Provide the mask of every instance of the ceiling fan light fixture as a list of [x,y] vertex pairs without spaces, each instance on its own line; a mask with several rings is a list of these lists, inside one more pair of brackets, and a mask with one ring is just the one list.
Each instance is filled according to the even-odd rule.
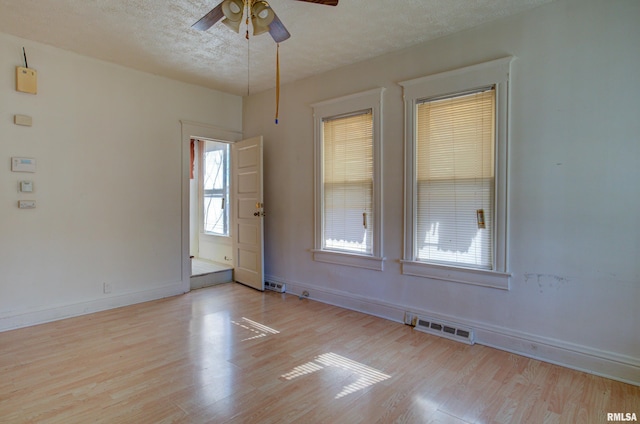
[[266,1],[260,0],[253,3],[251,10],[251,19],[253,28],[253,32],[254,36],[262,34],[269,31],[269,25],[273,20],[275,16],[274,12]]
[[227,18],[226,18],[222,20],[223,25],[224,24],[235,32],[238,33],[239,33],[241,21],[234,21]]
[[244,10],[244,4],[243,0],[224,0],[222,4],[222,11],[225,17],[225,19],[221,22],[235,31],[239,33],[240,25],[241,24]]
[[258,22],[256,22],[256,20],[252,18],[253,34],[255,36],[260,35],[269,31],[269,26],[267,25],[263,25]]

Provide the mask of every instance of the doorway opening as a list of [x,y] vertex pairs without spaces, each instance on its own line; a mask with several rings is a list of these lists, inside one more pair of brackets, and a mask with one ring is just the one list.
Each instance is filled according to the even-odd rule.
[[[192,121],[181,120],[182,191],[181,208],[181,238],[182,288],[184,292],[207,285],[209,277],[200,278],[200,276],[220,271],[206,259],[202,261],[198,258],[200,254],[199,243],[199,221],[197,217],[199,200],[198,191],[198,180],[195,174],[197,163],[197,140],[222,140],[230,144],[242,140],[242,132],[226,130],[215,126]],[[229,256],[232,260],[224,262],[224,254],[222,266],[225,272],[232,275],[234,266],[233,255]],[[226,281],[233,277],[224,277]],[[192,270],[195,275],[192,280]]]
[[230,212],[230,179],[231,153],[230,142],[201,138],[191,138],[190,143],[190,154],[191,158],[189,191],[190,191],[189,217],[190,237],[189,250],[191,262],[190,288],[195,289],[233,281],[233,242],[231,238]]
[[[228,279],[264,292],[264,227],[263,172],[263,137],[259,136],[244,140],[241,133],[222,129],[214,126],[188,121],[180,121],[182,136],[181,150],[182,156],[181,236],[182,282],[183,291],[187,292],[194,288],[203,287],[197,282],[192,283],[192,263],[194,258],[199,265],[199,259],[219,264],[231,270],[233,276]],[[204,198],[200,200],[197,173],[198,157],[197,140],[222,141],[230,146],[230,187],[228,198],[224,204],[228,206],[229,218],[228,222],[229,236],[224,239],[229,245],[231,249],[219,248],[214,260],[206,252],[211,246],[203,246],[202,240],[207,238],[200,235],[200,221],[197,216],[204,207]],[[208,193],[213,208],[222,205],[221,194],[212,188]],[[225,227],[214,213],[210,219],[212,226],[208,227],[211,232]]]

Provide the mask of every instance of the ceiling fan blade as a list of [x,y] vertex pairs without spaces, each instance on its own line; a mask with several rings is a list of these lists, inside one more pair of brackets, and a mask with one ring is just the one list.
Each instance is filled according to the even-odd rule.
[[215,7],[198,21],[191,27],[197,30],[205,31],[210,28],[224,16],[222,9],[222,3],[221,3]]
[[269,25],[269,32],[272,37],[276,43],[279,43],[286,40],[290,38],[290,34],[284,26],[274,11],[274,17],[273,21]]
[[340,0],[297,0],[307,2],[319,4],[333,6],[337,6],[339,1]]

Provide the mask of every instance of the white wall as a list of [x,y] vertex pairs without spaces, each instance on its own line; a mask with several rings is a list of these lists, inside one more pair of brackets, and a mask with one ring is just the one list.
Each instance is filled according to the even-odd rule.
[[197,257],[221,264],[233,267],[234,260],[233,257],[233,241],[231,237],[224,237],[199,234],[199,253]]
[[[200,122],[239,132],[242,125],[242,98],[135,71],[0,33],[0,192],[0,330],[179,293],[189,289],[189,282],[184,280],[183,268],[188,247],[182,249],[183,203],[183,162],[185,149],[181,132],[181,120]],[[20,65],[23,45],[29,54],[29,65],[38,71],[38,95],[15,92],[15,66]],[[10,158],[15,156],[34,157],[37,161],[37,172],[33,174],[10,173]],[[20,179],[33,179],[36,191],[32,195],[18,194],[17,185]],[[33,117],[33,127],[21,127],[13,124],[14,113]],[[18,199],[36,199],[37,209],[18,210]],[[111,285],[111,293],[103,294],[103,282]]]
[[[274,91],[253,95],[244,101],[244,135],[265,136],[266,270],[269,278],[287,283],[288,292],[310,291],[311,297],[401,321],[405,309],[450,319],[476,328],[479,342],[619,379],[640,384],[640,189],[640,71],[640,24],[640,2],[633,0],[560,0],[528,12],[392,54],[282,87],[279,126],[273,123]],[[517,56],[513,66],[509,182],[509,222],[511,290],[505,291],[401,275],[399,261],[402,256],[403,118],[402,90],[397,82],[507,56]],[[384,86],[384,241],[385,271],[379,272],[314,262],[310,250],[313,245],[313,121],[310,103]]]

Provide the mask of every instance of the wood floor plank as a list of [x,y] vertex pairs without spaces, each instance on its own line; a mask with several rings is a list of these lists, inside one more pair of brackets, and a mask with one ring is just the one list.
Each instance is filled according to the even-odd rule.
[[394,322],[289,295],[269,292],[261,293],[237,284],[223,284],[179,296],[17,330],[0,333],[0,422],[5,423],[323,423],[606,423],[606,412],[640,412],[640,388],[478,345],[471,346],[419,332]]

